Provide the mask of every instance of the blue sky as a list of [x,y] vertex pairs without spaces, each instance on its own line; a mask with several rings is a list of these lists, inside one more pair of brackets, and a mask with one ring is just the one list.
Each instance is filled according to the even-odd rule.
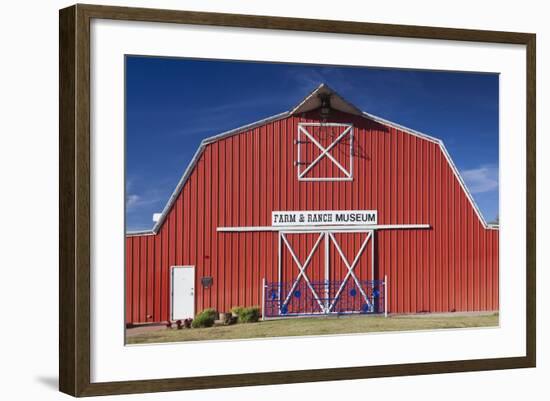
[[162,210],[202,139],[215,134],[291,109],[323,81],[360,109],[443,140],[486,219],[491,222],[498,214],[498,75],[449,72],[264,63],[128,56],[126,62],[126,230],[152,229],[152,214]]

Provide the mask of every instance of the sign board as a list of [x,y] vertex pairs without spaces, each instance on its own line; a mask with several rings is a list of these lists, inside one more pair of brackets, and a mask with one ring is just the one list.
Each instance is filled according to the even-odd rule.
[[356,210],[352,211],[342,210],[330,210],[328,211],[272,211],[272,226],[305,226],[318,225],[322,226],[337,225],[377,225],[377,210]]

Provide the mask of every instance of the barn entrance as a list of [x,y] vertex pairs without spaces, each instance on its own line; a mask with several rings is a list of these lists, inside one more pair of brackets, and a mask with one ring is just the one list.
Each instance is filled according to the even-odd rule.
[[375,280],[374,230],[350,230],[338,231],[334,230],[312,231],[294,231],[279,231],[278,266],[278,282],[267,282],[264,286],[264,312],[266,317],[363,313],[380,313],[384,311],[385,280]]
[[272,211],[271,226],[246,226],[218,227],[216,231],[226,233],[261,232],[274,233],[278,237],[277,256],[277,276],[270,272],[268,278],[263,277],[261,286],[262,306],[262,316],[268,318],[275,317],[367,313],[387,313],[387,277],[378,274],[375,241],[378,230],[395,230],[430,229],[430,224],[378,224],[378,210],[290,210],[286,211]]

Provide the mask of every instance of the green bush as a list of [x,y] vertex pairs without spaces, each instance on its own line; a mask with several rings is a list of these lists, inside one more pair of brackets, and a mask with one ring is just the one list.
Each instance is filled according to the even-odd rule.
[[257,307],[247,307],[249,308],[244,308],[239,316],[239,321],[246,323],[258,322],[260,315],[260,309]]
[[245,307],[240,306],[236,306],[230,309],[232,314],[237,316],[238,317],[245,308]]
[[230,311],[237,315],[239,323],[247,323],[258,322],[260,315],[260,309],[257,307],[235,307]]
[[204,327],[209,327],[213,326],[215,319],[216,321],[217,314],[216,310],[212,309],[206,309],[196,315],[191,324],[193,328]]

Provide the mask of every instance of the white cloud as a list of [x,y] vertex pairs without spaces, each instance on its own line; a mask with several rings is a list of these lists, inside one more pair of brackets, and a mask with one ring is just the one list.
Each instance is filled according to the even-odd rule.
[[135,194],[128,194],[126,200],[126,207],[129,209],[136,206],[140,203],[141,199],[141,198],[139,195]]
[[463,170],[461,173],[471,193],[482,193],[497,190],[499,185],[498,180],[498,167],[493,165],[484,165],[473,169]]
[[127,194],[126,199],[126,206],[127,212],[133,212],[156,205],[166,200],[166,195],[161,194],[157,189],[151,189],[142,194],[132,193]]

